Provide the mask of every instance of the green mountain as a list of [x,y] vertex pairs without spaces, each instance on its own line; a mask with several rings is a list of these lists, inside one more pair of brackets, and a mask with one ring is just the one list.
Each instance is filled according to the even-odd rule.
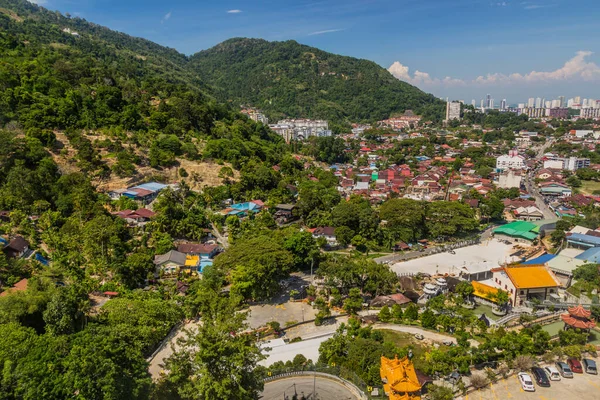
[[235,38],[226,41],[214,47],[191,56],[190,67],[199,75],[201,80],[212,86],[215,94],[221,100],[230,102],[236,105],[245,104],[261,108],[272,118],[287,117],[300,117],[323,118],[335,121],[372,121],[387,118],[392,114],[410,109],[431,119],[442,119],[443,103],[434,97],[407,83],[398,80],[385,69],[371,61],[336,55],[292,41],[270,42],[259,39]]
[[188,67],[189,61],[185,55],[143,39],[131,37],[88,22],[83,19],[64,16],[22,0],[0,0],[0,127],[39,140],[54,153],[55,160],[62,156],[93,177],[104,179],[116,174],[122,178],[134,175],[142,168],[176,167],[183,159],[193,160],[210,159],[229,161],[237,168],[253,157],[276,164],[284,152],[281,138],[260,124],[256,124],[229,106],[218,101]]

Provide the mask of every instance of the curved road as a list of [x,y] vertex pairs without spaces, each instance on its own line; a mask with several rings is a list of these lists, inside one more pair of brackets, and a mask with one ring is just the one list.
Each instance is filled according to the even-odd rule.
[[[264,400],[282,400],[284,399],[291,400],[293,395],[297,392],[299,399],[304,395],[307,399],[314,400],[354,400],[359,399],[351,391],[341,384],[331,379],[317,377],[316,379],[310,376],[295,376],[287,378],[279,379],[265,384],[261,399]],[[317,396],[312,397],[314,388]]]
[[[319,348],[321,343],[332,337],[336,332],[328,329],[327,331],[323,331],[322,334],[312,338],[308,338],[298,342],[272,347],[270,351],[266,352],[267,358],[258,363],[264,366],[268,366],[278,361],[286,362],[287,361],[292,361],[297,354],[302,354],[308,359],[315,361],[319,358]],[[449,340],[456,344],[456,338],[442,333],[434,332],[413,326],[377,323],[372,325],[373,329],[385,329],[414,335],[419,332],[425,339],[440,343]],[[470,344],[475,347],[479,346],[479,342],[473,339],[469,339]]]

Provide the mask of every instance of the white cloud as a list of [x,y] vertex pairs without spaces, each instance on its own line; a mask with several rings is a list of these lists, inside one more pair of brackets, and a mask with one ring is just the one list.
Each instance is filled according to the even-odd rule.
[[308,34],[308,36],[325,34],[330,33],[339,32],[345,30],[343,29],[330,29],[326,30],[316,31]]
[[170,19],[172,15],[172,11],[169,11],[169,12],[165,14],[161,20],[161,24],[162,24],[166,21]]
[[238,9],[234,9],[226,11],[227,13],[232,14],[242,13],[242,10]]
[[586,60],[593,53],[589,51],[578,51],[574,57],[569,60],[560,68],[553,71],[532,71],[526,74],[514,73],[508,75],[499,73],[491,73],[484,76],[480,76],[470,81],[448,77],[442,79],[436,78],[432,78],[427,72],[416,71],[411,75],[409,72],[409,67],[404,65],[397,61],[392,64],[388,69],[390,73],[399,79],[415,85],[432,86],[438,85],[445,86],[458,86],[468,84],[483,85],[537,83],[581,80],[586,81],[600,81],[600,66],[594,62],[590,62]]
[[416,70],[412,76],[409,74],[409,67],[404,65],[397,61],[396,61],[387,69],[392,75],[401,80],[416,85],[424,85],[429,86],[442,84],[448,86],[456,86],[465,84],[465,82],[459,79],[448,77],[442,79],[436,78],[432,78],[428,73]]

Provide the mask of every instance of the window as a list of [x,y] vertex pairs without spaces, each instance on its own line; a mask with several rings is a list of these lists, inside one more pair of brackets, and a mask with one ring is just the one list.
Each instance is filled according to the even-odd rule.
[[520,295],[525,295],[525,291],[523,290],[521,290],[520,293]]

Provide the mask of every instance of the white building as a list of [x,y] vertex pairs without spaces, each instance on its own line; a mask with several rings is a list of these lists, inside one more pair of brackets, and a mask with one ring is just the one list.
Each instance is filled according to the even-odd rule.
[[555,169],[559,170],[563,169],[564,162],[560,159],[548,159],[550,160],[545,160],[543,164],[543,168],[550,169]]
[[521,171],[519,170],[507,169],[509,170],[504,171],[498,175],[498,187],[508,189],[513,188],[520,188],[522,178]]
[[544,168],[555,169],[560,169],[572,171],[575,171],[582,168],[586,168],[590,166],[590,159],[588,158],[569,157],[569,158],[552,157],[551,159],[545,160],[543,164]]
[[569,157],[568,159],[565,159],[563,168],[570,171],[575,171],[581,168],[585,168],[590,166],[590,159],[588,158]]
[[447,102],[446,113],[446,122],[447,122],[454,119],[460,120],[461,118],[460,114],[461,108],[461,104],[460,102],[456,102],[452,101],[454,102]]
[[266,125],[268,125],[268,119],[261,111],[254,109],[242,109],[241,112],[242,113],[246,115],[251,119],[256,122],[260,122]]
[[580,111],[580,118],[592,119],[596,119],[600,118],[600,108],[591,108],[587,107],[589,108],[582,108]]
[[288,143],[292,140],[296,140],[295,133],[293,128],[291,125],[283,124],[273,124],[269,125],[269,128],[279,135],[283,137],[286,142]]
[[503,155],[498,157],[496,163],[496,168],[500,170],[513,169],[526,169],[525,162],[525,158],[518,154],[517,150],[511,150],[508,155]]
[[328,129],[328,122],[324,120],[298,119],[290,119],[286,120],[281,120],[276,124],[270,126],[270,128],[280,135],[282,135],[287,142],[294,140],[305,140],[311,137],[327,137],[332,136],[332,131]]

